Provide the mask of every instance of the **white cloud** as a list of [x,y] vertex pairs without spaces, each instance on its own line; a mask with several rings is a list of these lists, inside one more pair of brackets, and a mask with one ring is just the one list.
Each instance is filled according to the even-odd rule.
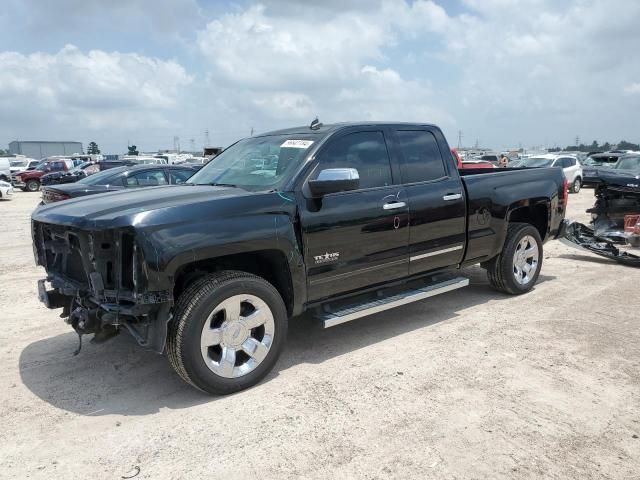
[[628,94],[640,94],[640,82],[636,82],[628,84],[624,88],[624,92]]
[[[416,120],[440,123],[451,138],[461,128],[470,144],[476,139],[495,147],[526,143],[568,143],[575,137],[614,141],[621,137],[635,138],[637,133],[629,112],[640,107],[640,58],[636,46],[640,44],[640,2],[633,0],[566,0],[463,0],[454,16],[443,0],[372,0],[305,2],[286,0],[243,1],[228,5],[182,0],[163,0],[159,7],[149,0],[103,2],[66,0],[55,8],[40,2],[10,0],[23,14],[32,9],[35,24],[51,16],[56,32],[82,24],[96,26],[97,49],[68,47],[46,53],[0,52],[0,104],[5,120],[0,126],[11,135],[23,135],[37,128],[52,135],[81,129],[108,132],[113,138],[131,130],[152,145],[156,136],[189,138],[210,129],[214,142],[224,144],[248,133],[251,126],[260,131],[308,122],[317,114],[324,122],[365,119]],[[123,26],[140,25],[142,34],[118,43]],[[48,31],[43,28],[42,52],[48,48]],[[157,59],[159,52],[177,60]],[[5,10],[0,19],[10,19]],[[105,48],[111,42],[119,48]]]
[[[192,77],[178,64],[172,61],[163,61],[134,54],[125,54],[95,50],[84,53],[74,46],[68,45],[55,54],[36,53],[28,55],[11,52],[0,53],[0,63],[2,70],[0,77],[0,107],[5,118],[13,120],[23,118],[27,119],[25,127],[62,123],[61,127],[84,129],[95,129],[137,127],[143,122],[156,125],[166,123],[162,112],[175,108],[182,89],[192,82]],[[6,128],[15,128],[22,137],[29,134],[26,128],[20,132],[19,122]]]
[[421,0],[410,5],[400,0],[386,0],[381,2],[353,4],[347,9],[328,9],[327,5],[306,8],[306,14],[302,14],[288,2],[269,2],[268,6],[256,5],[232,14],[225,15],[209,23],[198,37],[198,45],[209,62],[211,82],[243,103],[249,97],[253,98],[251,105],[258,109],[260,118],[308,122],[316,115],[320,115],[323,121],[407,119],[453,122],[451,117],[436,106],[427,80],[404,79],[395,69],[388,67],[380,68],[374,65],[388,63],[384,50],[398,42],[398,29],[440,31],[446,25],[446,12],[433,2]]

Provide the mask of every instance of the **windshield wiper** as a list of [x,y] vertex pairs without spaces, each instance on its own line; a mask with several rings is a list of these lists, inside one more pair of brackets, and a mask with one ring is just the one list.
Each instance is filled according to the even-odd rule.
[[237,185],[228,183],[223,183],[211,182],[213,183],[209,183],[209,185],[214,186],[220,186],[227,187],[238,188]]

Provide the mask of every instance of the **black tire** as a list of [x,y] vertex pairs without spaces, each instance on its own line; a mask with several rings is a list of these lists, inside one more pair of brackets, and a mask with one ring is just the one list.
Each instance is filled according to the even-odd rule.
[[571,193],[579,193],[580,190],[582,186],[582,181],[580,177],[577,177],[572,184],[571,189]]
[[24,191],[34,192],[37,192],[40,188],[40,182],[37,180],[28,180],[25,185]]
[[[543,245],[539,232],[534,226],[524,223],[511,223],[508,227],[506,239],[501,253],[485,265],[487,272],[489,281],[492,287],[497,290],[508,294],[515,295],[526,293],[532,289],[537,281],[543,262]],[[537,244],[538,252],[538,261],[536,270],[530,280],[525,284],[518,283],[514,274],[514,255],[520,241],[527,236],[533,237]]]
[[[274,286],[262,278],[248,273],[237,271],[222,271],[205,277],[195,281],[181,294],[176,304],[174,316],[169,325],[167,341],[167,353],[170,364],[179,375],[189,384],[207,393],[224,395],[248,388],[260,382],[274,366],[283,348],[286,339],[288,322],[287,310],[282,298]],[[236,378],[226,378],[215,373],[208,367],[203,358],[200,345],[202,330],[209,315],[222,301],[235,295],[254,295],[267,304],[272,313],[275,327],[272,344],[266,356],[250,373]]]

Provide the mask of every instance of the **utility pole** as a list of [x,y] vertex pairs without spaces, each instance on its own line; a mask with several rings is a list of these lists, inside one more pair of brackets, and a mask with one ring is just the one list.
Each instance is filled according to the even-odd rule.
[[458,132],[458,149],[462,148],[461,147],[461,142],[463,137],[463,133],[460,129]]
[[580,138],[581,137],[577,136],[575,138],[575,145],[578,146],[580,145]]
[[189,140],[190,144],[190,150],[192,153],[195,152],[195,139],[192,138]]
[[205,146],[210,146],[209,130],[205,130]]
[[178,136],[174,136],[173,138],[174,150],[176,153],[180,153],[180,141]]
[[252,126],[250,130],[250,136],[253,136],[254,132],[254,127]]

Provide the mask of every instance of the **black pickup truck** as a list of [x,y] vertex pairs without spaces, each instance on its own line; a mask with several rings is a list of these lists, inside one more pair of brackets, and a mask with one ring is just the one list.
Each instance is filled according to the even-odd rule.
[[80,335],[94,333],[94,342],[104,341],[125,328],[142,346],[166,353],[173,368],[190,384],[209,393],[230,393],[256,384],[271,370],[283,348],[289,320],[307,311],[328,327],[468,285],[468,280],[457,273],[460,268],[477,263],[486,268],[491,285],[508,294],[524,294],[535,285],[543,262],[543,242],[560,236],[567,200],[567,185],[560,169],[483,169],[458,171],[442,131],[434,125],[409,123],[352,123],[323,125],[316,122],[309,126],[276,131],[236,142],[193,176],[187,184],[102,194],[39,207],[32,215],[32,232],[36,261],[48,274],[39,284],[40,299],[50,308],[63,308],[62,315]]

